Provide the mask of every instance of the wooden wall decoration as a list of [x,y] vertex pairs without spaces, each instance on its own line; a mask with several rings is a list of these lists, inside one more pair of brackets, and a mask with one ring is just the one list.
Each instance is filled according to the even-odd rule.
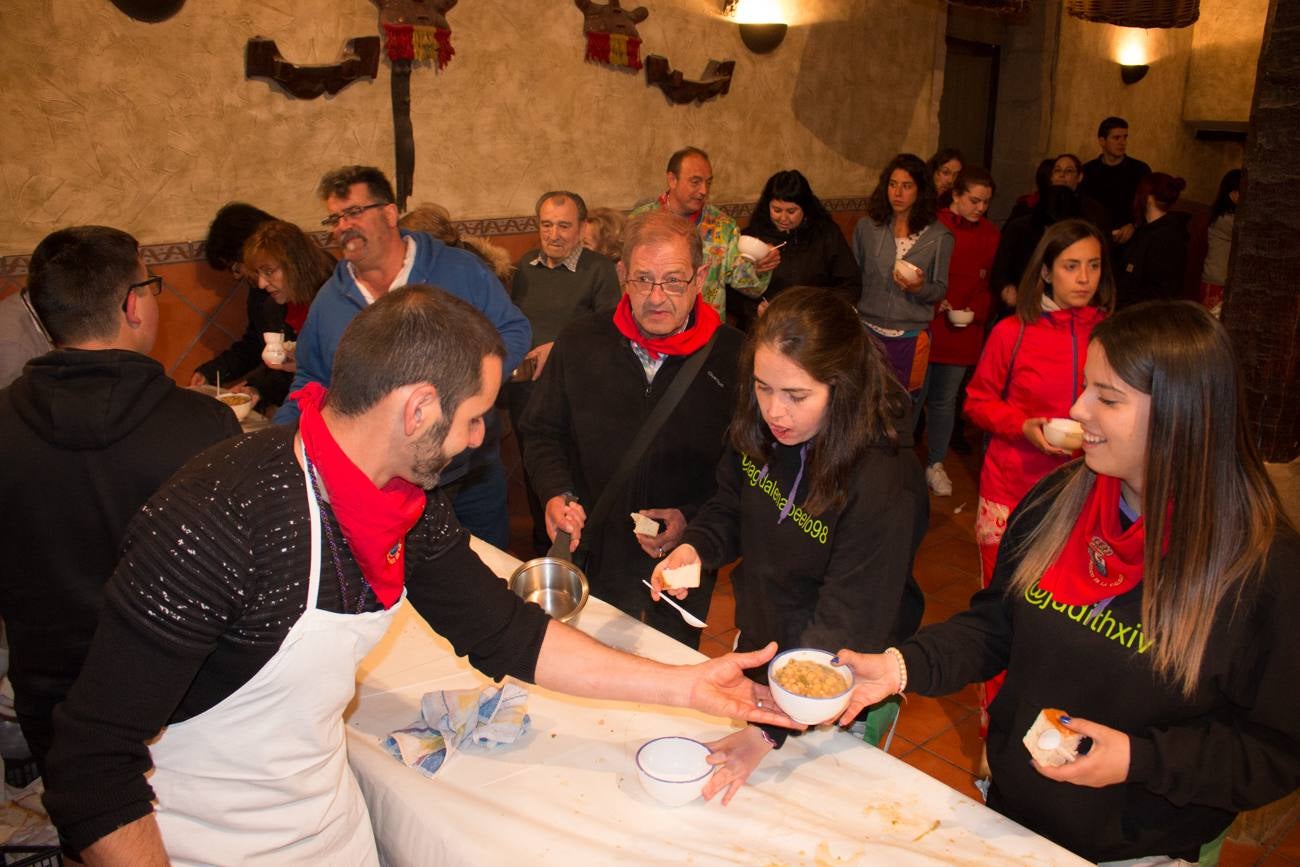
[[575,4],[584,14],[584,32],[587,38],[585,61],[637,70],[643,67],[640,57],[641,39],[635,26],[648,18],[650,12],[644,7],[637,7],[629,11],[622,9],[619,0],[611,0],[607,3],[594,2],[590,0],[575,0]]
[[410,110],[410,77],[412,65],[435,60],[439,71],[445,69],[454,54],[451,44],[451,29],[446,15],[459,0],[373,0],[379,11],[379,16],[385,39],[385,50],[391,65],[391,97],[394,121],[396,193],[398,209],[404,211],[413,189],[415,150]]
[[646,60],[645,72],[647,85],[659,87],[671,102],[679,104],[704,101],[728,93],[736,61],[709,61],[700,80],[686,80],[682,72],[670,68],[667,58],[659,55],[651,55]]
[[249,38],[246,48],[245,67],[246,77],[270,79],[280,85],[293,96],[300,99],[313,99],[326,93],[333,95],[351,83],[363,79],[373,80],[377,74],[381,40],[376,36],[352,38],[347,42],[343,58],[339,63],[324,65],[300,65],[289,62],[281,54],[275,41],[259,37]]

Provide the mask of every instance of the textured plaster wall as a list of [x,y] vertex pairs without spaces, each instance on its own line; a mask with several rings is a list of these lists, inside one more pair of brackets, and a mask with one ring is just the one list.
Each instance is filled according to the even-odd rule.
[[1187,120],[1214,120],[1246,123],[1249,118],[1262,39],[1268,12],[1268,0],[1201,0],[1201,17],[1194,26],[1192,38],[1193,54],[1189,69],[1183,115]]
[[[640,27],[645,53],[662,53],[689,78],[697,78],[710,58],[738,60],[731,94],[702,105],[672,106],[637,75],[583,63],[582,16],[570,0],[463,0],[450,14],[456,55],[447,70],[418,69],[410,82],[417,153],[414,200],[440,200],[459,218],[530,214],[537,194],[548,187],[576,187],[594,204],[626,207],[662,189],[664,161],[675,148],[691,142],[714,154],[715,201],[753,201],[771,171],[799,166],[823,197],[865,195],[884,161],[900,149],[927,152],[934,142],[941,69],[942,0],[782,0],[794,24],[780,49],[764,57],[747,53],[734,24],[719,18],[717,0],[646,0],[652,15]],[[393,146],[388,66],[383,62],[377,81],[354,84],[335,96],[309,101],[291,99],[268,83],[243,78],[243,44],[253,34],[274,38],[289,61],[333,63],[347,38],[378,32],[376,11],[368,0],[191,0],[167,23],[143,24],[130,20],[105,0],[5,0],[0,13],[0,108],[8,121],[0,163],[0,254],[25,253],[50,229],[75,223],[105,223],[131,230],[146,244],[201,238],[214,211],[228,199],[244,199],[306,226],[321,216],[312,189],[324,170],[349,162],[373,163],[391,171]]]
[[[1149,163],[1153,169],[1184,177],[1188,184],[1184,197],[1201,201],[1211,201],[1223,172],[1241,165],[1242,147],[1238,143],[1197,141],[1183,118],[1183,103],[1193,42],[1192,28],[1138,31],[1091,23],[1063,14],[1060,25],[1059,51],[1056,64],[1050,152],[1074,152],[1086,161],[1098,155],[1097,125],[1106,115],[1119,115],[1130,121],[1129,153]],[[1123,85],[1115,58],[1124,40],[1136,37],[1144,40],[1151,68],[1145,79],[1133,85]]]

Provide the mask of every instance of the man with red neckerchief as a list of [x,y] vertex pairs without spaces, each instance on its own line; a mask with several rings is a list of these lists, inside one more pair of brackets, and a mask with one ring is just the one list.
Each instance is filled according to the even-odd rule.
[[[613,316],[597,314],[575,320],[561,332],[521,422],[526,470],[546,508],[547,532],[554,538],[557,527],[573,534],[573,547],[590,580],[593,594],[690,646],[698,646],[701,631],[685,624],[676,612],[652,602],[641,581],[651,575],[655,562],[677,546],[690,518],[715,492],[714,474],[735,399],[742,333],[724,324],[700,293],[707,267],[700,237],[690,222],[662,209],[639,214],[628,221],[618,273],[625,292]],[[708,352],[701,369],[634,466],[621,490],[609,491],[612,502],[600,527],[585,524],[615,475],[629,445],[692,355]],[[685,604],[698,618],[706,618],[714,577],[706,574]],[[629,515],[638,512],[661,524],[657,535],[637,535]],[[566,494],[577,500],[566,504]]]
[[686,667],[666,666],[607,648],[519,599],[474,555],[444,493],[433,488],[453,455],[481,442],[501,377],[505,346],[489,321],[467,303],[429,286],[391,290],[355,317],[339,341],[330,391],[317,384],[295,393],[303,414],[298,427],[279,426],[221,443],[187,464],[147,503],[130,527],[83,674],[55,713],[55,742],[46,767],[46,804],[68,852],[93,866],[281,862],[378,865],[366,804],[348,766],[342,714],[354,695],[356,666],[386,631],[393,614],[408,602],[461,654],[494,679],[508,675],[577,695],[688,706],[723,716],[781,723],[782,716],[760,706],[770,695],[743,677],[740,667],[764,664],[776,647]]

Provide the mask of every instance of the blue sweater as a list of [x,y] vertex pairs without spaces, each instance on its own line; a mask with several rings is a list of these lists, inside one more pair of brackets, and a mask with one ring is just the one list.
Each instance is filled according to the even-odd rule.
[[[502,337],[507,353],[503,369],[507,374],[519,364],[531,344],[531,328],[525,316],[512,302],[498,279],[473,252],[447,246],[425,233],[401,231],[402,236],[412,238],[416,245],[415,259],[408,283],[432,285],[445,290],[471,304],[491,321]],[[295,348],[297,368],[290,394],[311,382],[319,382],[328,387],[331,381],[333,358],[343,332],[354,316],[368,305],[345,261],[340,261],[332,276],[321,288],[313,302]],[[294,423],[300,414],[296,402],[289,398],[275,415],[275,423]]]

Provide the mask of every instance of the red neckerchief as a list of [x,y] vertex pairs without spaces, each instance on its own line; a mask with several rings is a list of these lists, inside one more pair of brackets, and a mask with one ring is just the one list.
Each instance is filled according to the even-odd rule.
[[318,471],[321,482],[329,493],[330,504],[341,528],[348,546],[359,566],[365,581],[385,608],[390,608],[400,598],[404,584],[404,539],[422,515],[426,500],[424,492],[417,486],[396,476],[381,491],[347,456],[332,436],[320,413],[327,391],[318,383],[310,383],[289,396],[297,401],[301,413],[299,427],[305,451]]
[[285,316],[285,324],[294,331],[295,334],[300,334],[308,313],[310,305],[294,302],[290,302],[286,305]]
[[[1126,530],[1121,529],[1119,503],[1121,484],[1119,479],[1098,474],[1073,529],[1056,561],[1045,571],[1039,583],[1040,589],[1049,591],[1056,602],[1068,605],[1087,605],[1128,592],[1142,580],[1144,568],[1145,525],[1141,516]],[[1171,503],[1167,513],[1162,555],[1168,551]]]
[[[697,225],[701,222],[704,210],[702,207],[700,210],[683,218]],[[657,201],[661,208],[668,209],[669,193],[666,191],[658,197]]]
[[623,335],[646,350],[652,359],[656,360],[662,356],[688,356],[704,346],[721,324],[720,318],[715,310],[703,300],[702,294],[697,294],[692,315],[694,322],[682,331],[671,335],[650,337],[643,334],[632,314],[630,297],[625,292],[620,300],[613,317],[614,324]]

